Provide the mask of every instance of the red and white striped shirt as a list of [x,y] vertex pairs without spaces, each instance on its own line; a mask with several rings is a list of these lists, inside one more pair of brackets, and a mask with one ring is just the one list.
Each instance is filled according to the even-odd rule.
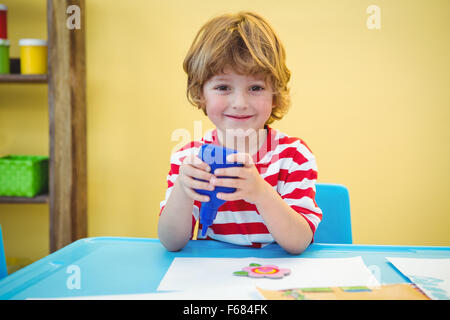
[[[322,212],[315,202],[315,185],[317,178],[317,167],[315,158],[311,151],[301,139],[288,136],[274,129],[267,126],[267,139],[257,154],[253,155],[253,160],[258,171],[265,181],[275,188],[285,202],[305,219],[314,233],[322,218]],[[260,247],[273,242],[274,240],[258,211],[255,205],[242,200],[225,202],[219,209],[213,224],[207,230],[206,239],[212,239],[245,246]],[[180,166],[186,156],[193,154],[197,155],[201,146],[206,143],[219,144],[217,137],[217,130],[215,129],[207,132],[201,140],[189,143],[171,156],[171,168],[167,178],[168,186],[164,200],[160,203],[161,213],[172,190],[174,183],[178,176]],[[194,201],[192,213],[192,234],[199,215],[201,202]]]

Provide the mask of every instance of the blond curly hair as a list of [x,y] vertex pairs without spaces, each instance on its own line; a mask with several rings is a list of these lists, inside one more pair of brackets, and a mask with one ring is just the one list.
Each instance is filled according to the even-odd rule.
[[273,91],[273,103],[274,107],[266,124],[270,124],[275,120],[280,120],[287,112],[290,105],[290,89],[287,87],[291,74],[285,63],[286,56],[284,47],[271,26],[265,19],[253,12],[239,12],[235,14],[224,14],[210,20],[201,27],[192,44],[183,63],[183,69],[188,74],[187,87],[187,99],[193,105],[203,110],[206,116],[206,108],[203,98],[203,86],[205,82],[215,75],[222,74],[227,66],[231,66],[237,73],[254,76],[263,74],[267,82],[269,80]]

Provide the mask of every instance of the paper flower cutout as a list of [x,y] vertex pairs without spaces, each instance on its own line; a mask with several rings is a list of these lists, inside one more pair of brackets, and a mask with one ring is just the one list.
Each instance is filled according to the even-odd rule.
[[239,276],[248,276],[254,278],[261,278],[265,277],[267,278],[278,279],[282,278],[287,275],[289,275],[291,270],[286,268],[280,268],[274,265],[263,265],[252,263],[247,267],[243,267],[242,271],[237,271],[232,274]]

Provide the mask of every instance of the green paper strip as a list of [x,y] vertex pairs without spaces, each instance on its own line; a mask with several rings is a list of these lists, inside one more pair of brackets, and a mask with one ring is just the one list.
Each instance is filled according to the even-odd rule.
[[369,292],[373,291],[369,288],[365,286],[357,286],[353,287],[341,287],[342,290],[346,292]]
[[326,292],[333,292],[333,290],[331,288],[327,287],[323,287],[319,288],[301,288],[301,291],[304,293],[309,293]]
[[237,271],[232,273],[234,274],[232,275],[241,276],[248,276],[248,272],[246,271]]
[[286,296],[290,296],[291,295],[293,291],[292,290],[288,290],[282,293],[284,294],[281,295]]

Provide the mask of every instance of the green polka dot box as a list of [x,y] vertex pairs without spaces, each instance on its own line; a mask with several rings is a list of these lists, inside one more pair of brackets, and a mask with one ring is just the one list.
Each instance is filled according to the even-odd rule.
[[33,197],[37,195],[48,191],[48,182],[49,158],[45,156],[19,155],[7,155],[9,156],[0,157],[0,196],[10,196]]

